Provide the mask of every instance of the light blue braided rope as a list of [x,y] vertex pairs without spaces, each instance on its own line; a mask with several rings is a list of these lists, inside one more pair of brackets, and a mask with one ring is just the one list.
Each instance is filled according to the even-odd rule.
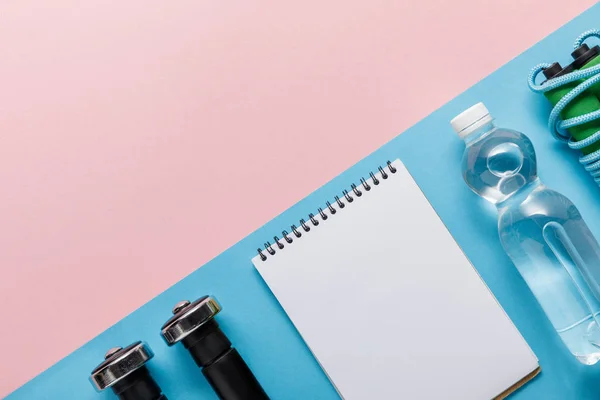
[[583,32],[575,41],[573,46],[574,50],[580,47],[585,41],[586,40],[591,37],[600,37],[600,30],[596,29],[590,29],[590,30]]
[[[565,120],[561,119],[560,114],[569,103],[586,90],[600,81],[600,65],[595,66],[584,70],[576,71],[549,80],[543,85],[536,84],[537,75],[552,64],[543,63],[536,66],[530,71],[528,78],[528,84],[531,90],[536,93],[543,93],[557,88],[569,83],[586,79],[566,94],[553,108],[549,116],[548,127],[556,139],[566,142],[571,149],[580,150],[595,143],[600,142],[600,131],[585,139],[577,142],[573,140],[567,129],[587,123],[600,118],[600,110]],[[590,154],[580,157],[579,161],[600,186],[600,149]],[[586,39],[593,37],[600,38],[600,30],[590,30],[581,34],[574,43],[574,49],[580,47]]]

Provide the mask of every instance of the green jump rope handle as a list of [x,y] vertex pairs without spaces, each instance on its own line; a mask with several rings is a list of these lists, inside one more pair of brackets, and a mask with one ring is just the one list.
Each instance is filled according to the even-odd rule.
[[[540,64],[533,68],[529,74],[528,83],[531,90],[536,93],[542,93],[554,107],[551,114],[549,123],[555,137],[569,142],[568,146],[580,152],[579,161],[590,174],[596,183],[600,186],[600,72],[600,45],[595,45],[591,47],[583,42],[590,37],[600,38],[600,30],[589,30],[579,36],[575,42],[576,47],[571,54],[572,62],[564,68],[557,62],[550,64]],[[535,81],[539,73],[543,73],[547,80],[538,85]],[[556,132],[565,128],[569,132]],[[569,126],[563,123],[569,121]],[[560,115],[556,112],[560,109]]]
[[[590,68],[600,64],[600,56],[596,56],[586,63],[580,68],[582,70]],[[591,93],[594,95],[598,98],[600,98],[600,83],[597,83],[589,88],[589,89],[586,91]]]
[[[580,116],[595,111],[600,110],[600,100],[591,90],[587,90],[572,101],[565,107],[561,113],[561,118],[564,120]],[[600,120],[594,120],[587,123],[567,129],[575,141],[581,141],[591,136],[600,130]],[[545,96],[550,102],[554,106],[566,95],[581,82],[573,82],[544,93]],[[586,155],[600,149],[600,143],[596,143],[582,149],[582,153]],[[600,63],[600,56],[594,59],[583,67],[588,68],[596,64]],[[600,85],[594,85],[593,87],[600,95]]]

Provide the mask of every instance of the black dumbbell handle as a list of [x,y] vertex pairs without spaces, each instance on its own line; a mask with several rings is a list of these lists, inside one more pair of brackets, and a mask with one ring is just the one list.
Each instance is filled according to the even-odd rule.
[[236,349],[232,348],[229,340],[219,327],[217,321],[213,319],[191,333],[181,341],[189,351],[213,389],[221,400],[269,400],[262,387]]
[[112,386],[112,389],[120,400],[168,400],[166,396],[163,395],[160,388],[150,375],[148,369],[144,366],[143,366],[121,379]]

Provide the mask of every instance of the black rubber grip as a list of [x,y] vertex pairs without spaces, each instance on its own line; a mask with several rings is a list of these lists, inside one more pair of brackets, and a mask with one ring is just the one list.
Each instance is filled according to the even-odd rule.
[[231,348],[221,357],[209,365],[203,368],[202,372],[214,390],[221,400],[270,400],[255,377],[245,362],[235,348]]
[[218,322],[213,319],[204,324],[184,338],[182,342],[204,374],[213,389],[221,400],[268,400],[268,397],[255,377],[245,362],[237,351],[231,347],[231,343],[219,326]]
[[115,384],[112,389],[120,400],[167,400],[166,396],[162,395],[162,390],[150,375],[148,369],[144,366],[126,376]]

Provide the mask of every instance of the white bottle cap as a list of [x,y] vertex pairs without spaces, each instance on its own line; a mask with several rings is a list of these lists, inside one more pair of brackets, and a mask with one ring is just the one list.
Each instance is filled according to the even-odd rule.
[[480,102],[469,108],[451,120],[451,125],[460,138],[463,139],[468,135],[480,127],[492,121],[492,118],[488,110],[482,102]]

